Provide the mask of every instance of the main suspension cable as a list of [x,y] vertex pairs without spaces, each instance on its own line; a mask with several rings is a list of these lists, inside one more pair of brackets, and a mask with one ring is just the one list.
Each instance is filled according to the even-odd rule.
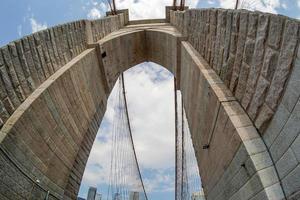
[[130,136],[131,141],[134,152],[134,157],[137,167],[139,175],[139,177],[141,181],[144,194],[145,194],[146,200],[148,200],[144,185],[141,174],[137,158],[134,144],[132,134],[130,122],[129,118],[127,102],[126,95],[125,85],[124,80],[124,75],[122,72],[121,77],[122,85],[124,101],[125,109],[126,116],[129,130]]

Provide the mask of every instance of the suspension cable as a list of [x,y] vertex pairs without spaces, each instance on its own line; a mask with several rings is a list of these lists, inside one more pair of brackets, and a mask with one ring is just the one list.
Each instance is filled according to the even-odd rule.
[[116,15],[117,13],[115,0],[112,0],[113,6],[113,11],[114,13],[112,14]]
[[235,9],[238,9],[239,4],[239,0],[236,0]]
[[178,129],[178,111],[177,113],[178,108],[177,95],[177,90],[176,77],[174,77],[174,95],[175,113],[175,200],[178,200],[179,198],[179,194],[178,187],[180,187],[180,183],[178,179],[179,173],[178,159],[179,153],[179,146]]
[[185,9],[185,0],[181,0],[180,5],[180,11],[184,11]]
[[173,10],[177,10],[177,0],[173,0]]
[[142,188],[146,198],[146,200],[148,200],[144,185],[144,183],[143,183],[141,174],[139,166],[137,159],[135,148],[132,135],[131,127],[129,118],[127,102],[126,95],[125,85],[124,80],[124,75],[122,72],[121,77],[122,85],[124,101],[125,109],[126,116],[129,130],[131,142],[133,149],[134,153],[134,157],[137,167],[140,180],[141,180]]

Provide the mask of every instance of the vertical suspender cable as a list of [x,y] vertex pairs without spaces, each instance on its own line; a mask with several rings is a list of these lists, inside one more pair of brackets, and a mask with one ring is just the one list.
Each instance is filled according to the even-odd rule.
[[239,1],[240,0],[236,0],[235,9],[238,9]]
[[182,199],[186,198],[184,194],[184,163],[185,165],[184,161],[185,157],[184,144],[184,115],[183,102],[183,98],[181,93],[181,142],[182,140],[181,146],[182,144],[181,149],[181,156],[182,162],[181,167],[182,165],[181,170],[181,199]]
[[116,5],[115,0],[112,0],[113,6],[113,11],[114,13],[112,14],[116,15],[117,13],[116,9]]
[[177,2],[176,0],[173,0],[173,10],[176,10],[177,4],[176,6]]
[[181,0],[180,5],[180,10],[183,11],[184,11],[185,5],[185,0]]
[[109,5],[111,12],[111,14],[113,14],[113,10],[112,6],[110,2],[110,0],[107,0],[107,2]]
[[176,78],[174,75],[174,94],[175,112],[175,200],[178,200],[178,187],[177,189],[178,183],[178,149],[179,151],[178,142],[178,121],[177,104],[177,89]]
[[131,128],[130,123],[128,111],[127,101],[126,98],[126,94],[124,80],[124,75],[122,72],[121,77],[122,85],[124,101],[126,117],[127,117],[127,121],[130,135],[130,137],[133,149],[135,162],[136,162],[137,166],[138,173],[140,178],[143,190],[143,191],[145,195],[146,200],[148,200],[144,185],[143,183],[141,174],[137,159],[135,148],[133,141]]

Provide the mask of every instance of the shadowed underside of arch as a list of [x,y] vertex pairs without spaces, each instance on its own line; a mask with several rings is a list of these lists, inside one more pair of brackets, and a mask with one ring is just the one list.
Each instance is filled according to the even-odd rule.
[[[43,199],[50,190],[50,199],[75,199],[78,191],[88,156],[106,108],[106,101],[120,73],[142,62],[151,61],[162,65],[174,74],[182,94],[205,193],[208,199],[276,199],[293,198],[300,189],[300,185],[291,183],[290,173],[299,174],[298,160],[291,169],[283,171],[277,166],[284,153],[291,151],[299,158],[298,144],[292,140],[288,145],[282,144],[282,151],[274,150],[269,138],[277,137],[274,132],[279,124],[271,125],[282,114],[285,101],[283,95],[295,90],[299,80],[292,75],[299,72],[299,52],[297,55],[299,27],[298,22],[278,16],[243,11],[221,10],[188,10],[184,12],[174,12],[167,9],[167,18],[171,22],[163,20],[128,21],[128,10],[123,10],[117,15],[94,21],[80,21],[46,30],[12,43],[1,49],[0,62],[1,82],[1,120],[3,124],[0,135],[1,199],[26,199],[30,198]],[[297,107],[298,98],[289,104],[290,118],[294,116],[294,122],[299,121]],[[273,26],[282,28],[277,38],[265,33],[274,30]],[[265,70],[258,70],[256,60],[261,59]],[[264,86],[261,79],[272,79],[270,85]],[[250,79],[251,76],[261,78],[253,84]],[[295,139],[298,135],[291,130],[286,134],[293,135]],[[274,54],[279,58],[275,63],[271,58]],[[209,145],[209,149],[202,149],[204,145]],[[275,94],[271,100],[269,93]],[[260,54],[257,49],[263,49]],[[274,91],[275,85],[279,91]]]

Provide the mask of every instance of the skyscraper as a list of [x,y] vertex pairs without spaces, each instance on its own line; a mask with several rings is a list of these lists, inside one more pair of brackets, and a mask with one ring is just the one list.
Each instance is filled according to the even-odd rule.
[[200,192],[194,192],[191,197],[192,200],[205,200],[205,197],[203,189],[202,188]]
[[95,200],[101,200],[102,199],[102,195],[98,193],[96,193]]
[[97,190],[98,189],[94,187],[90,187],[88,193],[87,200],[95,200]]
[[130,200],[139,200],[139,192],[130,192],[129,199]]

